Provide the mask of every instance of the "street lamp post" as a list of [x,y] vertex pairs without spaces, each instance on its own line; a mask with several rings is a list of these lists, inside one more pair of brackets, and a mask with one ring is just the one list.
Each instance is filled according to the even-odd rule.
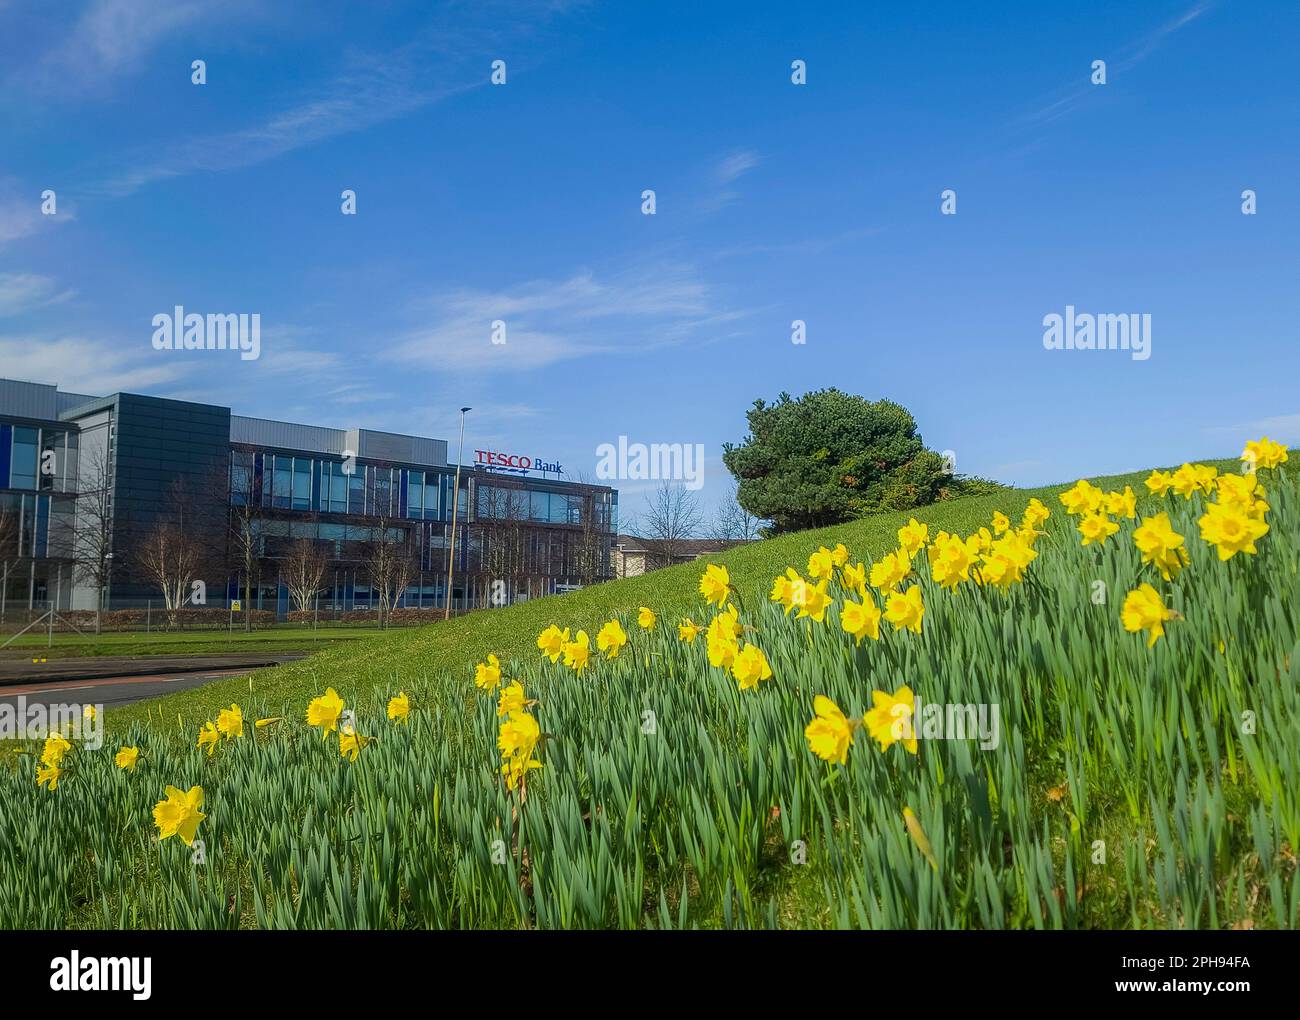
[[463,448],[465,416],[472,408],[463,406],[460,410],[460,437],[451,511],[451,523],[450,542],[448,552],[448,569],[445,611],[444,620],[449,620],[451,605],[457,519],[459,498],[459,483],[461,463],[463,459]]

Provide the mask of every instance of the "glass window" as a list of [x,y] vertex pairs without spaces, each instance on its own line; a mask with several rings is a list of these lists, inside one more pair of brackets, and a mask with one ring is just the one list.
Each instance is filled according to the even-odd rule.
[[440,504],[438,490],[438,476],[429,471],[426,475],[424,506],[424,515],[426,519],[437,519],[440,514]]
[[347,513],[348,488],[347,477],[344,473],[342,462],[337,462],[330,465],[329,510],[334,513]]
[[273,496],[272,505],[277,508],[291,508],[292,474],[292,459],[278,454],[274,459]]
[[549,513],[549,493],[533,491],[529,493],[529,519],[537,521],[544,521],[548,519]]
[[38,432],[35,428],[15,427],[14,432],[10,487],[16,488],[33,489],[37,488],[37,462]]
[[407,487],[408,495],[407,516],[413,518],[421,518],[423,509],[424,471],[409,471]]
[[293,469],[292,506],[293,510],[311,510],[311,480],[312,460],[305,458],[293,458]]
[[62,468],[61,434],[52,430],[41,429],[41,445],[38,475],[38,485],[42,491],[52,491],[55,487],[56,479]]
[[348,492],[348,500],[347,513],[362,515],[365,511],[365,478],[364,469],[361,471],[353,474],[349,477]]

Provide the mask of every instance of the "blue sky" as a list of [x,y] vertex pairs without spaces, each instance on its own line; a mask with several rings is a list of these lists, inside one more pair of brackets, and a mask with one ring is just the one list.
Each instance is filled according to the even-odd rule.
[[[245,414],[454,437],[458,406],[472,404],[466,444],[559,459],[571,473],[594,474],[598,444],[618,441],[704,443],[708,502],[727,488],[721,443],[741,440],[752,400],[830,386],[906,404],[930,447],[955,451],[959,471],[1034,484],[1235,452],[1259,433],[1300,443],[1296,312],[1300,7],[1278,3],[1223,2],[930,4],[688,3],[268,3],[247,1],[0,3],[0,373],[94,393],[123,389],[219,403]],[[151,318],[179,303],[191,311],[261,313],[262,358],[244,363],[224,352],[155,352]],[[1152,354],[1044,350],[1042,318],[1070,304],[1085,312],[1152,314]],[[636,483],[621,483],[625,515],[641,503]],[[957,191],[957,216],[940,215],[940,192]],[[342,189],[356,190],[358,215],[340,214]],[[40,193],[56,190],[58,215],[41,216]],[[807,86],[790,83],[791,60],[807,61]],[[207,85],[190,84],[192,60],[207,61]],[[1241,215],[1242,190],[1257,191],[1258,214]],[[507,61],[507,85],[489,84],[494,59]],[[656,190],[657,215],[641,215],[641,191]],[[491,320],[507,322],[507,344],[490,344]],[[791,320],[807,322],[807,344],[790,343]],[[1107,84],[1089,83],[1095,59],[1107,61]]]

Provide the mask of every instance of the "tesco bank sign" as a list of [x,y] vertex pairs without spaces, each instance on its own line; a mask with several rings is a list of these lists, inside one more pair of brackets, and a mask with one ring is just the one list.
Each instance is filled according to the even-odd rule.
[[560,462],[550,462],[529,456],[484,450],[476,450],[476,464],[501,470],[523,473],[533,471],[558,474],[563,473]]

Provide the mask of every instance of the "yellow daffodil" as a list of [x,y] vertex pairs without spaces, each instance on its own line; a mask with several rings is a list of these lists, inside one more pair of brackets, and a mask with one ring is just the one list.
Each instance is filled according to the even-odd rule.
[[813,706],[816,717],[805,728],[805,735],[810,751],[824,760],[842,765],[846,763],[848,750],[854,739],[854,727],[835,703],[823,695],[816,695]]
[[747,643],[735,656],[731,667],[732,675],[736,679],[741,690],[754,689],[760,681],[770,679],[773,674],[765,654],[755,645]]
[[980,544],[978,537],[974,547],[955,536],[945,536],[933,542],[928,551],[932,578],[940,587],[952,591],[962,582],[969,580],[971,566],[978,553]]
[[1263,486],[1258,483],[1254,473],[1237,475],[1226,472],[1217,479],[1217,500],[1220,504],[1238,506],[1249,513],[1253,511],[1257,502],[1256,497],[1262,497],[1266,494]]
[[60,734],[56,733],[48,736],[44,743],[40,759],[44,765],[54,767],[60,766],[67,752],[72,747],[71,743]]
[[1272,440],[1265,436],[1258,440],[1247,442],[1241,456],[1241,460],[1252,470],[1275,468],[1288,461],[1288,453],[1285,446]]
[[357,761],[360,751],[370,742],[371,738],[357,733],[353,726],[345,725],[339,728],[339,756],[345,758],[352,762]]
[[787,616],[795,607],[795,594],[807,586],[808,582],[803,579],[793,567],[788,567],[784,575],[780,575],[774,578],[768,600],[781,604]]
[[550,625],[540,634],[537,640],[537,646],[544,656],[550,659],[553,664],[557,662],[563,654],[565,645],[569,642],[569,629],[560,630],[556,625]]
[[1141,554],[1142,563],[1154,565],[1166,582],[1176,576],[1188,562],[1188,554],[1184,546],[1184,537],[1173,530],[1168,514],[1163,512],[1144,519],[1133,535],[1135,543]]
[[835,565],[831,551],[823,546],[817,551],[810,555],[807,566],[807,572],[813,580],[832,578]]
[[922,621],[924,613],[924,605],[919,585],[913,585],[904,593],[894,592],[888,596],[884,616],[894,627],[895,631],[906,628],[918,634],[922,632]]
[[638,612],[637,622],[639,627],[646,630],[653,630],[656,624],[657,620],[656,614],[649,607],[641,606]]
[[1203,540],[1216,547],[1218,558],[1223,562],[1240,552],[1254,555],[1258,552],[1254,543],[1269,531],[1269,526],[1263,521],[1250,516],[1240,506],[1212,503],[1206,506],[1206,512],[1197,522]]
[[38,787],[44,785],[52,792],[57,789],[58,783],[65,770],[57,764],[38,764],[36,771],[36,779]]
[[824,578],[815,585],[802,581],[792,584],[792,605],[799,610],[795,619],[809,618],[819,623],[824,622],[826,611],[833,601],[827,591],[827,582]]
[[306,714],[306,720],[309,725],[321,728],[323,738],[337,729],[338,721],[344,707],[344,702],[332,687],[328,687],[325,694],[314,698],[309,704]]
[[498,748],[504,758],[516,755],[530,756],[540,736],[540,729],[535,717],[525,711],[514,712],[499,725]]
[[1107,513],[1114,516],[1121,516],[1127,519],[1133,519],[1136,515],[1136,495],[1131,487],[1126,485],[1122,492],[1114,491],[1107,493],[1105,507]]
[[1097,511],[1083,514],[1078,525],[1078,531],[1082,537],[1081,544],[1085,546],[1095,543],[1104,544],[1106,539],[1118,532],[1120,526],[1111,519],[1105,512]]
[[845,564],[840,571],[840,584],[845,590],[853,592],[861,597],[865,596],[867,583],[867,568],[861,561],[854,565]]
[[1104,498],[1104,492],[1084,479],[1080,479],[1072,488],[1061,493],[1059,499],[1069,515],[1077,515],[1090,512],[1095,513],[1102,505]]
[[391,698],[387,705],[387,718],[391,721],[398,724],[409,724],[409,716],[411,707],[408,695],[402,690],[397,695]]
[[842,629],[855,638],[855,643],[860,645],[864,637],[869,637],[874,641],[879,639],[879,628],[881,612],[869,595],[865,595],[862,603],[846,600],[842,605],[840,611],[840,621]]
[[122,746],[115,756],[114,761],[115,765],[120,769],[125,771],[134,769],[138,762],[140,752],[138,747],[134,746]]
[[500,772],[505,776],[508,789],[513,790],[520,784],[528,771],[541,768],[541,763],[533,759],[533,753],[540,738],[540,729],[535,718],[526,712],[518,711],[510,714],[500,725],[498,736],[498,747],[504,759]]
[[503,717],[524,709],[526,699],[522,684],[517,680],[502,689],[499,699],[497,709],[497,717]]
[[1173,485],[1172,475],[1168,472],[1154,469],[1149,476],[1145,479],[1144,483],[1150,494],[1159,497],[1165,496]]
[[727,612],[716,615],[709,625],[706,634],[706,643],[710,664],[715,668],[730,668],[734,663],[739,650],[739,636],[744,630],[738,619],[738,613],[734,605],[729,605]]
[[1035,529],[1050,517],[1050,510],[1036,497],[1030,500],[1022,516],[1022,527],[1027,527],[1031,529]]
[[580,674],[587,668],[590,658],[590,640],[585,630],[579,630],[574,639],[564,645],[563,653],[564,665]]
[[159,839],[166,839],[177,834],[187,846],[192,845],[199,824],[207,816],[201,812],[204,801],[204,792],[201,786],[191,787],[189,791],[185,792],[173,786],[167,786],[165,790],[166,799],[157,803],[153,810],[154,822],[159,831]]
[[692,643],[700,632],[702,628],[697,625],[688,617],[679,624],[678,631],[679,640],[686,643]]
[[843,543],[837,543],[835,547],[831,550],[831,556],[834,567],[841,568],[848,562],[850,556],[849,551]]
[[995,511],[992,517],[991,521],[993,533],[999,536],[1011,529],[1011,523],[1007,515],[999,511]]
[[699,593],[704,596],[706,603],[711,605],[724,606],[730,595],[730,579],[727,567],[714,564],[708,564],[699,584]]
[[885,555],[871,566],[870,581],[871,585],[882,592],[894,591],[911,572],[911,559],[908,549],[902,547]]
[[897,536],[900,545],[909,555],[913,555],[926,545],[928,538],[928,525],[919,523],[915,518],[910,518],[908,523],[898,529]]
[[227,740],[243,736],[243,719],[241,709],[233,703],[230,708],[220,712],[216,723],[217,729]]
[[1020,532],[1009,531],[991,545],[987,553],[982,556],[975,575],[981,583],[992,585],[1003,591],[1008,591],[1011,585],[1023,581],[1025,570],[1037,555],[1030,542],[1025,539]]
[[492,693],[501,682],[501,671],[499,659],[496,655],[490,653],[485,661],[476,664],[474,682],[476,686],[488,693]]
[[622,649],[628,642],[628,637],[618,620],[611,620],[602,626],[597,636],[597,647],[599,651],[604,652],[608,659],[615,659]]
[[904,685],[891,694],[877,690],[872,691],[873,708],[864,715],[864,723],[871,738],[877,741],[882,752],[898,741],[911,754],[918,753],[918,742],[912,718],[914,711],[914,695],[909,686]]
[[1174,492],[1190,500],[1194,494],[1199,492],[1207,495],[1213,491],[1218,469],[1208,466],[1185,463],[1172,474],[1171,485]]
[[729,668],[734,662],[739,649],[739,644],[736,639],[728,637],[720,637],[708,632],[706,636],[706,644],[709,661],[712,667],[724,669]]
[[220,739],[221,735],[213,721],[208,720],[200,731],[196,746],[200,748],[206,747],[208,756],[212,756]]
[[505,778],[508,789],[512,791],[521,785],[524,777],[528,771],[543,768],[542,763],[534,759],[517,756],[513,756],[504,762],[501,767],[501,771]]
[[1152,647],[1164,633],[1164,622],[1173,618],[1176,614],[1165,606],[1158,591],[1149,584],[1144,583],[1138,588],[1128,593],[1122,606],[1121,620],[1125,630],[1135,633],[1145,630],[1148,632],[1148,647]]

